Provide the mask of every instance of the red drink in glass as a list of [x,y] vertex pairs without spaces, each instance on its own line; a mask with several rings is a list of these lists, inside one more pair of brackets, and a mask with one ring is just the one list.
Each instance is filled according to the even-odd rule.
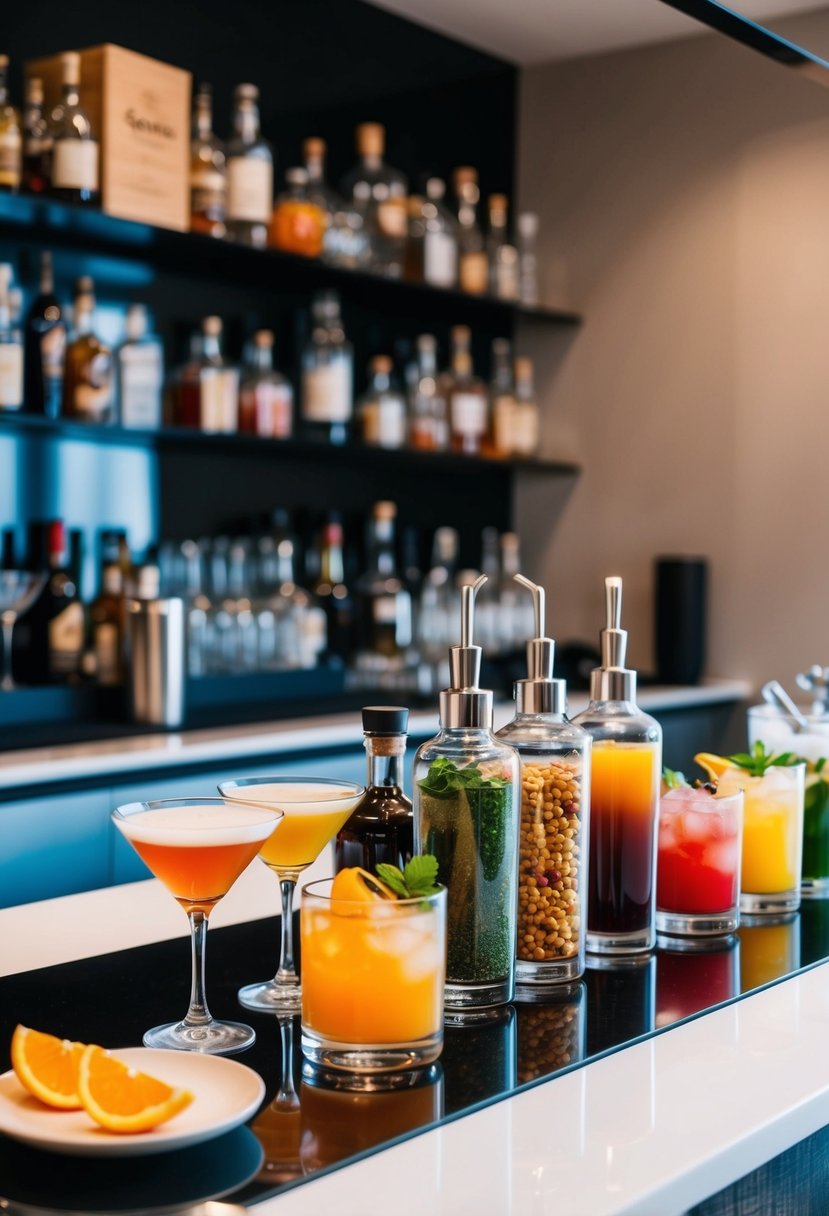
[[657,927],[660,932],[671,934],[726,934],[734,931],[739,923],[739,896],[743,795],[741,791],[719,799],[703,788],[680,787],[667,792],[661,799],[659,822],[657,872]]

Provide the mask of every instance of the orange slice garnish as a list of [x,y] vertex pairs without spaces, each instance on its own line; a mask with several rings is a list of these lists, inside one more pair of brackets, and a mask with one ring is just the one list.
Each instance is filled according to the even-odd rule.
[[81,1054],[78,1075],[78,1091],[82,1106],[95,1122],[110,1131],[121,1133],[136,1133],[150,1130],[168,1121],[192,1103],[194,1097],[190,1092],[175,1088],[154,1077],[134,1070],[127,1064],[115,1058],[101,1047],[90,1045]]
[[14,1032],[11,1045],[11,1060],[17,1078],[27,1091],[49,1106],[67,1110],[77,1109],[82,1106],[78,1090],[78,1074],[80,1059],[86,1047],[84,1043],[74,1042],[18,1025]]
[[397,898],[393,890],[374,875],[359,867],[349,867],[340,870],[333,880],[330,897],[334,901],[338,900],[354,902],[363,902],[387,899],[395,900]]

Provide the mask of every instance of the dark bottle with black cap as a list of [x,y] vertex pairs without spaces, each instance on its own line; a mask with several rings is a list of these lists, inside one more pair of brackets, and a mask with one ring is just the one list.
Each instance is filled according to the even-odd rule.
[[368,776],[366,793],[338,834],[335,847],[335,867],[337,872],[346,867],[358,866],[373,873],[377,863],[389,863],[402,868],[413,854],[413,804],[403,791],[403,765],[407,741],[408,709],[395,706],[365,707],[362,712],[364,743],[368,758]]

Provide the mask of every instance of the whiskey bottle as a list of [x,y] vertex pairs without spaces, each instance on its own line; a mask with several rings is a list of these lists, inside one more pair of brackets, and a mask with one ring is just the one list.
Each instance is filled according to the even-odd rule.
[[470,348],[471,332],[467,326],[454,326],[451,332],[452,346],[452,357],[451,370],[446,381],[449,416],[451,446],[454,451],[470,455],[477,455],[481,453],[488,428],[488,401],[486,389],[482,381],[474,376]]
[[374,873],[377,863],[387,863],[403,868],[413,855],[413,808],[411,800],[403,793],[403,771],[408,729],[408,709],[396,706],[365,707],[362,711],[362,724],[368,764],[368,776],[366,793],[336,837],[335,852],[335,872],[347,867],[357,866]]
[[26,320],[25,359],[26,409],[55,419],[60,413],[66,350],[66,326],[61,305],[55,293],[51,253],[43,251],[40,260],[40,281],[38,294],[33,301]]
[[367,391],[359,400],[357,409],[361,440],[369,446],[396,449],[404,448],[406,441],[406,402],[404,397],[392,384],[393,361],[389,356],[379,355],[371,359],[369,365],[370,384]]
[[52,112],[49,125],[52,144],[50,172],[50,191],[53,196],[76,203],[92,203],[97,201],[99,188],[99,146],[89,119],[80,105],[80,55],[74,51],[61,55],[62,87],[62,100]]
[[330,518],[323,530],[319,558],[319,575],[313,587],[314,593],[325,613],[327,624],[327,657],[343,661],[350,655],[352,644],[353,614],[353,601],[345,580],[342,524],[336,519]]
[[515,389],[514,422],[512,434],[512,455],[528,458],[537,456],[540,440],[540,412],[534,386],[534,372],[532,358],[520,357],[515,359]]
[[273,205],[273,157],[270,145],[261,137],[258,103],[259,89],[250,83],[236,86],[234,97],[233,135],[227,145],[228,200],[226,229],[228,238],[239,243],[259,248],[266,246]]
[[374,504],[368,535],[366,568],[355,584],[355,625],[358,666],[367,671],[397,670],[405,665],[412,643],[412,601],[397,568],[395,531],[397,508],[394,502],[382,501]]
[[302,416],[305,429],[309,437],[323,439],[337,444],[346,442],[353,411],[353,347],[346,337],[341,319],[339,298],[336,292],[321,292],[314,298],[312,306],[313,326],[311,337],[304,350],[302,362]]
[[74,336],[66,351],[63,391],[63,413],[68,418],[95,423],[105,423],[113,421],[113,372],[111,350],[93,332],[95,300],[93,279],[84,277],[77,281],[73,310]]
[[43,112],[43,81],[37,77],[30,77],[26,85],[26,101],[23,119],[22,185],[25,190],[34,193],[42,193],[47,190],[49,183],[49,164],[51,152],[51,139],[46,118]]
[[92,645],[95,658],[96,679],[99,684],[105,686],[117,686],[123,682],[124,674],[125,603],[123,572],[118,562],[110,561],[103,565],[100,594],[93,602],[89,610]]
[[487,243],[489,270],[489,291],[500,299],[518,300],[519,296],[519,270],[518,251],[509,241],[507,227],[508,201],[505,194],[493,194],[488,198],[489,220],[489,229]]
[[227,175],[224,146],[213,131],[212,90],[210,84],[201,84],[194,98],[190,169],[190,227],[192,231],[219,238],[224,236],[227,205]]
[[239,423],[239,432],[274,438],[289,438],[293,432],[293,389],[288,380],[273,368],[274,334],[268,330],[260,330],[254,336],[252,350],[240,390]]
[[444,202],[445,184],[440,178],[432,177],[426,182],[426,199],[423,205],[424,236],[423,241],[423,280],[431,285],[447,288],[456,287],[458,279],[458,225]]
[[7,55],[3,54],[0,58],[0,189],[15,192],[19,189],[21,180],[22,138],[20,117],[16,108],[10,104],[8,97],[7,76],[9,60]]
[[359,209],[367,214],[371,225],[383,236],[399,237],[399,218],[395,209],[387,206],[389,199],[405,199],[408,192],[408,181],[404,174],[384,162],[386,132],[382,124],[370,122],[358,125],[355,131],[355,144],[359,159],[357,164],[342,180],[340,191],[346,199],[351,199]]
[[149,331],[147,309],[141,303],[129,306],[126,319],[126,339],[116,353],[116,361],[118,396],[118,419],[123,427],[152,430],[161,426],[161,404],[163,381],[163,357],[160,339]]
[[477,169],[468,166],[456,169],[454,175],[454,187],[458,207],[459,241],[459,285],[461,290],[476,294],[485,294],[488,288],[488,260],[484,238],[477,219],[477,209],[480,199]]
[[449,432],[446,400],[437,371],[437,343],[434,335],[424,334],[417,338],[417,370],[409,400],[409,443],[414,450],[433,451],[447,450],[449,446]]
[[42,549],[35,561],[37,568],[48,570],[48,580],[41,594],[27,615],[29,640],[25,660],[26,678],[28,682],[68,681],[79,677],[85,634],[85,621],[78,583],[78,575],[68,560],[65,525],[57,520],[48,524],[45,529],[46,561]]
[[197,425],[204,431],[212,433],[234,433],[238,428],[239,369],[223,355],[221,343],[223,327],[222,319],[214,315],[203,319],[201,357],[199,367],[199,409]]

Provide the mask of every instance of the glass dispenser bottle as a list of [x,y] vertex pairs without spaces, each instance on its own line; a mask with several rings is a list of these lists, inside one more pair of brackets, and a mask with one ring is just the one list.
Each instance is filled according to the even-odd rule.
[[420,748],[415,757],[414,786],[415,852],[435,854],[439,864],[439,879],[448,889],[446,1012],[449,1020],[464,1020],[464,1015],[487,1017],[513,997],[517,898],[518,790],[519,768],[517,752],[492,734],[492,692],[478,687],[482,649],[473,644],[475,596],[487,578],[481,575],[475,583],[462,587],[461,644],[450,647],[451,687],[440,693],[440,732]]
[[591,735],[568,721],[565,715],[566,682],[553,678],[554,641],[545,636],[545,590],[519,574],[514,579],[532,593],[535,615],[535,636],[527,645],[528,678],[514,684],[516,714],[512,721],[497,732],[497,736],[515,747],[520,757],[521,784],[516,961],[516,979],[519,995],[527,999],[543,996],[548,986],[576,980],[584,972]]
[[656,846],[661,768],[662,733],[659,724],[636,705],[636,673],[624,667],[628,634],[621,627],[622,579],[617,577],[605,578],[607,623],[601,634],[602,666],[591,673],[590,702],[587,709],[573,720],[593,737],[591,776],[587,951],[599,954],[633,954],[649,952],[655,945],[655,888]]
[[366,793],[336,837],[335,854],[335,871],[348,866],[359,866],[373,873],[378,862],[395,865],[402,869],[413,855],[413,815],[412,802],[403,791],[403,773],[408,727],[408,709],[396,706],[363,707],[362,714],[363,733],[368,760],[368,777]]

